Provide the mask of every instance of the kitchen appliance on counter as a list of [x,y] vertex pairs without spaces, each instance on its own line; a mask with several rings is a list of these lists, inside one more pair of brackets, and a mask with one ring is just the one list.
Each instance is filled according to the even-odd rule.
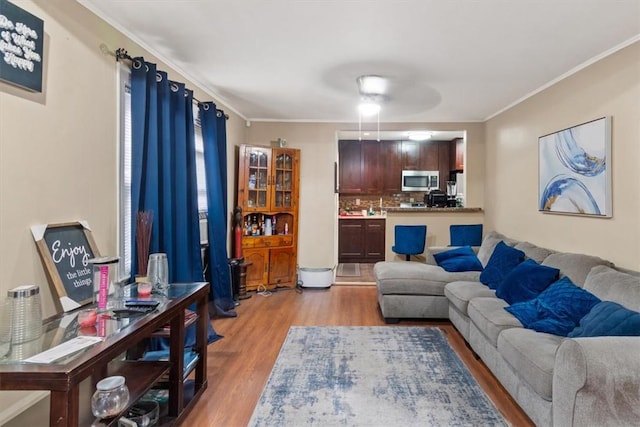
[[447,207],[448,204],[447,195],[445,192],[438,189],[434,189],[425,194],[424,199],[425,202],[428,207]]
[[450,207],[456,207],[457,203],[457,185],[456,181],[447,181],[447,206]]
[[402,170],[402,176],[401,191],[410,191],[415,192],[428,191],[439,188],[439,171],[428,171]]
[[425,207],[425,203],[423,202],[401,202],[400,204],[400,208],[423,208]]

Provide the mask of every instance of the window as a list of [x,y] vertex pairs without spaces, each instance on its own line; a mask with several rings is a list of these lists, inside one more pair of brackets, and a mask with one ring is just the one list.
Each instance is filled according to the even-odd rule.
[[207,212],[207,204],[206,181],[204,157],[203,139],[201,123],[199,117],[197,104],[194,102],[194,115],[195,139],[196,161],[198,196],[198,209],[202,218]]
[[131,126],[131,75],[130,68],[118,62],[120,132],[119,155],[119,234],[119,242],[118,243],[120,256],[119,269],[120,269],[119,276],[120,281],[127,281],[131,276],[131,243],[132,239],[131,220],[131,138],[132,131]]
[[[131,105],[131,72],[128,66],[118,63],[120,131],[119,154],[119,238],[118,246],[120,255],[119,271],[119,281],[128,281],[132,274],[132,264],[131,243],[133,239],[131,225],[131,186],[132,182],[131,163],[132,152]],[[196,160],[198,195],[198,208],[201,220],[201,241],[207,242],[206,223],[207,201],[202,130],[198,114],[198,109],[194,102],[194,117]]]

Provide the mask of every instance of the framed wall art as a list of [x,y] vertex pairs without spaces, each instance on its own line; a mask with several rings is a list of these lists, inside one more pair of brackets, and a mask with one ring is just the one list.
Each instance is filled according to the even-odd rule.
[[64,312],[72,310],[93,301],[93,270],[88,260],[99,256],[99,252],[88,224],[84,221],[66,223],[33,225],[31,230],[49,282],[59,299],[60,304]]
[[539,138],[539,211],[547,213],[555,213],[610,218],[612,214],[611,191],[611,117],[603,117],[543,136]]

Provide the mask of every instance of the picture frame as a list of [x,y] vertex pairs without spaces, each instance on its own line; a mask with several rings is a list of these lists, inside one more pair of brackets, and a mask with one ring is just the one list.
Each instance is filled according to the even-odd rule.
[[538,211],[545,213],[560,214],[607,218],[612,218],[611,177],[612,173],[611,156],[611,116],[606,116],[539,137],[539,160],[538,164],[539,174]]
[[100,256],[97,246],[93,238],[89,225],[84,221],[78,221],[66,223],[34,225],[30,228],[49,283],[59,298],[59,302],[64,312],[69,311],[93,302],[93,269],[89,260]]

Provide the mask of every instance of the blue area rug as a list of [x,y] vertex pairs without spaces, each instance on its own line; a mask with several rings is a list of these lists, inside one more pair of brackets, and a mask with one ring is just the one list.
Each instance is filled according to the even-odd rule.
[[251,426],[506,426],[504,419],[479,386],[447,341],[441,330],[427,327],[291,327],[250,421]]

